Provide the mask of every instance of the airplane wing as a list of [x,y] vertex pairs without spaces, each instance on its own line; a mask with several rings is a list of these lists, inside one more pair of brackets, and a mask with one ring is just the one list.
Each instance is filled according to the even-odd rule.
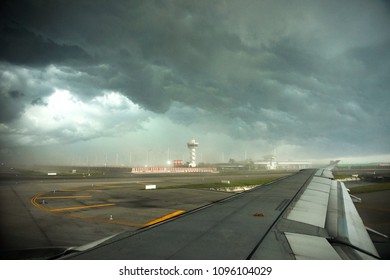
[[214,259],[269,259],[273,260],[288,259],[376,259],[380,258],[354,205],[343,183],[334,180],[331,170],[337,162],[322,169],[303,170],[287,177],[236,195],[204,207],[187,212],[169,220],[131,232],[119,234],[95,246],[62,257],[68,259],[135,259],[139,260],[170,259],[197,259],[201,260]]

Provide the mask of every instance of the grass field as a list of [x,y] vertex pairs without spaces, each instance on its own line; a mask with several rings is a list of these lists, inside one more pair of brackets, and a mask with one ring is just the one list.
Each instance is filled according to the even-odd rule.
[[264,178],[253,180],[247,180],[230,182],[230,184],[226,183],[218,182],[211,183],[193,184],[189,184],[176,186],[168,187],[164,187],[164,189],[171,188],[194,188],[198,189],[207,188],[220,188],[229,187],[250,186],[254,186],[263,185],[267,183],[271,182],[281,177],[266,177],[268,178]]
[[352,194],[363,193],[374,192],[379,191],[390,190],[390,183],[381,183],[377,184],[370,185],[364,186],[362,186],[350,188],[350,193]]

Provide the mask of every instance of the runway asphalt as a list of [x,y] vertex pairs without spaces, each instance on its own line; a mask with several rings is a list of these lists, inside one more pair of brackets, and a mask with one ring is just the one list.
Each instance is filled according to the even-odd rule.
[[[390,192],[388,189],[387,191],[373,192],[369,193],[355,194],[362,199],[362,203],[356,204],[355,205],[366,227],[372,228],[377,231],[390,237],[390,221],[389,217],[390,207]],[[389,240],[385,243],[374,243],[381,258],[388,260],[390,259],[390,242]]]
[[[43,248],[50,248],[79,246],[125,231],[134,231],[144,226],[183,212],[197,208],[232,195],[231,193],[213,191],[206,189],[176,188],[183,185],[198,183],[206,183],[213,188],[213,183],[223,181],[251,180],[270,175],[264,174],[203,174],[188,176],[164,176],[160,175],[136,176],[130,176],[126,178],[74,179],[4,180],[0,181],[0,225],[1,250],[4,258],[11,256],[10,251]],[[157,190],[145,190],[145,185],[157,185]],[[287,174],[279,174],[275,176],[283,176]]]

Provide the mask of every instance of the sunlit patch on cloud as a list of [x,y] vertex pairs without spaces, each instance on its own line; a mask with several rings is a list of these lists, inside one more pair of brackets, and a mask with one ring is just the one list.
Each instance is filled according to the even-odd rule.
[[27,107],[19,120],[15,122],[13,129],[9,130],[9,133],[14,136],[17,144],[24,145],[38,145],[60,143],[66,143],[102,137],[110,137],[120,135],[130,131],[137,130],[143,122],[147,121],[148,117],[147,113],[122,95],[114,92],[106,92],[94,98],[88,102],[82,101],[78,97],[67,90],[61,89],[56,89],[53,93],[44,99],[44,105],[34,105],[32,104]]
[[130,114],[136,114],[141,112],[142,110],[139,105],[136,104],[129,100],[128,98],[117,92],[106,92],[102,95],[94,97],[91,102],[97,105],[110,110],[128,110]]

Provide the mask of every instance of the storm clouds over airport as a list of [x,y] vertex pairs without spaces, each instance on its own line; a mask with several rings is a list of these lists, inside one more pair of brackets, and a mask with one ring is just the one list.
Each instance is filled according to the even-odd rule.
[[113,164],[161,164],[169,157],[187,160],[186,142],[194,138],[199,142],[199,161],[216,162],[249,158],[256,160],[274,152],[279,159],[344,159],[388,160],[390,153],[390,5],[387,1],[90,1],[1,1],[0,69],[0,157],[3,162],[100,164],[106,161]]

